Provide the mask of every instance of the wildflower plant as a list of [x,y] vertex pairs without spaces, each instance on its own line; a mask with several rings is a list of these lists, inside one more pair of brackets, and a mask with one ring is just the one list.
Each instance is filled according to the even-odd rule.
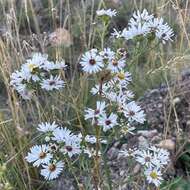
[[139,10],[134,12],[132,17],[129,21],[128,27],[123,29],[122,31],[117,31],[115,28],[112,34],[112,35],[117,37],[118,38],[123,38],[126,40],[142,40],[144,37],[150,40],[154,40],[156,39],[164,44],[168,41],[172,41],[172,37],[174,36],[174,33],[171,27],[165,22],[163,18],[157,18],[150,14],[148,12],[145,8],[141,13]]
[[[80,61],[81,71],[96,83],[90,90],[91,96],[96,102],[93,108],[88,106],[82,110],[84,119],[84,125],[89,126],[87,131],[85,127],[79,131],[75,129],[69,129],[65,126],[61,126],[55,122],[45,122],[38,125],[37,130],[41,135],[40,144],[32,146],[25,159],[34,166],[39,167],[41,175],[47,180],[52,180],[57,178],[66,168],[75,167],[74,163],[82,156],[92,164],[93,185],[96,190],[101,189],[102,162],[104,157],[106,157],[107,147],[111,144],[113,140],[118,138],[128,131],[129,134],[134,135],[138,124],[142,124],[146,121],[144,112],[134,99],[134,94],[130,89],[130,85],[132,81],[132,77],[128,70],[129,53],[125,47],[118,47],[114,44],[109,47],[105,47],[105,37],[108,32],[108,27],[112,17],[117,15],[115,10],[107,9],[97,10],[98,21],[102,27],[99,33],[101,41],[100,47],[93,48],[84,52]],[[22,65],[20,70],[15,72],[11,76],[11,84],[24,99],[30,99],[31,92],[39,89],[39,88],[47,91],[58,90],[64,87],[64,82],[59,74],[59,71],[66,68],[64,61],[54,63],[48,60],[48,56],[43,54],[35,54]],[[133,15],[129,22],[129,27],[118,32],[114,29],[113,37],[126,39],[126,43],[130,40],[139,40],[142,38],[147,38],[153,40],[160,40],[164,45],[168,40],[172,40],[173,32],[167,23],[164,23],[163,18],[156,18],[145,10],[143,12],[137,11]],[[151,146],[144,150],[138,149],[131,152],[124,151],[120,153],[127,157],[132,156],[135,161],[141,164],[144,169],[144,175],[147,180],[148,184],[153,184],[158,187],[163,179],[162,174],[163,168],[170,161],[168,152],[163,149]],[[113,187],[109,180],[109,188]]]
[[10,84],[22,97],[22,98],[27,100],[31,99],[34,92],[40,89],[42,89],[48,91],[57,90],[64,87],[64,82],[61,78],[60,75],[60,71],[65,69],[66,68],[65,61],[63,60],[59,62],[57,60],[54,64],[54,62],[48,60],[48,54],[34,53],[31,58],[26,60],[26,63],[22,64],[20,70],[16,70],[16,71],[12,73],[11,78]]

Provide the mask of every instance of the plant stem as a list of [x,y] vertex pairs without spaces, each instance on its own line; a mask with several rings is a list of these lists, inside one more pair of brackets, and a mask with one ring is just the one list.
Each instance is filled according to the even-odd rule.
[[99,138],[100,136],[100,128],[97,126],[95,126],[96,136],[96,152],[94,162],[95,160],[94,173],[94,181],[95,189],[98,190],[100,189],[100,167],[99,158],[100,142]]

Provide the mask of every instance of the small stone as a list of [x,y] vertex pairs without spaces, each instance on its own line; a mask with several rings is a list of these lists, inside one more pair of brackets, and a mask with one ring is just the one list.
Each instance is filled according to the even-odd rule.
[[175,105],[181,102],[180,98],[178,97],[177,97],[173,99],[173,104]]
[[189,125],[190,125],[190,120],[188,120],[186,124]]
[[159,103],[158,106],[158,108],[162,108],[162,103]]
[[122,145],[123,146],[120,148],[124,150],[128,148],[128,144],[126,143]]
[[64,28],[57,28],[54,32],[49,35],[49,40],[52,46],[57,46],[64,45],[66,47],[70,47],[73,43],[72,37],[69,31]]
[[119,141],[115,143],[114,144],[115,149],[120,143]]
[[167,174],[171,176],[175,176],[176,173],[174,165],[173,165],[171,162],[167,168]]
[[174,150],[175,148],[175,142],[174,141],[170,139],[165,139],[167,140],[163,140],[157,145],[158,147],[170,150]]
[[143,148],[148,148],[149,144],[147,139],[145,137],[141,136],[138,138],[139,144],[139,148],[145,149]]
[[157,142],[161,141],[161,137],[158,135],[154,136],[151,140],[151,142]]
[[133,174],[135,175],[139,173],[141,168],[141,165],[140,164],[136,164],[136,165],[133,170]]
[[108,152],[108,157],[109,159],[113,159],[117,158],[119,151],[119,150],[114,147],[110,148],[110,150]]
[[120,172],[120,176],[124,176],[124,175],[126,171],[125,170],[121,170]]
[[158,131],[156,129],[152,130],[140,130],[136,133],[139,134],[145,137],[150,138],[155,137],[153,136],[157,135]]

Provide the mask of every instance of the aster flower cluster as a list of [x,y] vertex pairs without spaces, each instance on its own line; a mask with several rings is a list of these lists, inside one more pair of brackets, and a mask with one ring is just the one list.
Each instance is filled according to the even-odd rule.
[[[129,90],[128,86],[132,80],[131,74],[126,70],[126,53],[124,49],[119,49],[115,52],[109,48],[104,48],[104,50],[99,52],[97,49],[92,49],[84,54],[80,63],[82,66],[83,71],[89,74],[94,73],[104,73],[108,72],[110,80],[106,80],[105,82],[102,80],[91,89],[92,95],[98,95],[108,101],[108,104],[104,101],[97,101],[96,105],[96,109],[87,108],[85,111],[85,120],[91,120],[91,123],[97,125],[102,126],[104,132],[116,126],[121,125],[118,119],[123,117],[129,122],[126,122],[132,124],[133,122],[144,123],[145,119],[145,115],[143,110],[141,110],[140,106],[135,103],[136,102],[131,100],[134,96],[133,92]],[[111,113],[107,114],[106,112],[106,108],[110,108],[110,106],[115,107],[113,111],[117,111],[120,117],[115,113]]]
[[[92,135],[87,135],[83,137],[81,133],[76,134],[72,133],[69,129],[61,127],[54,122],[52,123],[47,122],[39,124],[37,130],[41,133],[42,139],[42,144],[31,147],[26,158],[28,162],[33,164],[34,167],[41,167],[41,175],[47,180],[52,180],[58,177],[62,172],[65,166],[64,159],[67,158],[73,159],[82,154],[86,154],[90,159],[94,154],[94,150],[93,146],[96,142],[96,137]],[[100,139],[101,144],[106,144],[107,142],[106,140]]]
[[[82,154],[87,155],[90,159],[94,154],[94,148],[93,146],[96,142],[96,137],[92,135],[88,135],[84,136],[80,133],[76,134],[72,133],[69,129],[61,127],[54,122],[52,123],[47,122],[39,124],[37,130],[41,133],[42,137],[42,144],[38,145],[34,145],[34,146],[30,148],[30,151],[26,157],[26,160],[30,163],[32,163],[34,167],[41,167],[41,175],[47,180],[52,180],[56,178],[60,175],[63,170],[65,166],[64,159],[67,158],[73,159]],[[107,142],[106,140],[100,139],[101,144],[106,144]]]
[[154,184],[158,188],[163,180],[162,175],[162,171],[163,171],[165,166],[167,166],[170,161],[169,155],[170,157],[170,155],[168,151],[164,149],[155,147],[156,146],[151,146],[146,149],[140,149],[142,150],[137,149],[126,151],[127,150],[121,151],[119,153],[125,157],[133,157],[137,162],[143,166],[144,170],[144,174],[149,184]]
[[132,17],[129,21],[128,27],[123,29],[123,31],[118,31],[115,29],[114,28],[113,36],[115,36],[118,38],[122,37],[126,39],[126,40],[137,39],[141,39],[141,37],[146,37],[150,39],[154,39],[156,38],[164,44],[168,41],[172,41],[172,37],[174,36],[174,33],[171,27],[165,22],[164,22],[163,18],[157,18],[150,14],[148,12],[145,8],[141,13],[139,10],[134,12]]
[[97,10],[96,12],[97,16],[106,16],[111,17],[116,16],[117,12],[115,10],[107,9],[108,10],[104,9],[100,9],[102,10]]
[[64,82],[61,78],[59,74],[58,74],[60,70],[62,70],[66,68],[65,61],[63,60],[59,62],[55,62],[51,61],[48,60],[48,54],[34,53],[30,59],[27,59],[25,64],[21,65],[21,66],[20,70],[16,70],[16,71],[12,73],[11,77],[10,85],[21,95],[23,99],[31,99],[32,95],[32,94],[38,87],[44,90],[48,91],[57,90],[64,87]]
[[82,58],[80,62],[80,63],[82,67],[83,71],[90,74],[97,73],[105,69],[108,71],[109,71],[114,74],[114,73],[118,73],[120,70],[122,73],[122,69],[125,67],[126,63],[125,65],[126,60],[125,59],[125,55],[120,52],[115,52],[113,51],[109,48],[104,48],[104,50],[100,51],[99,51],[96,49],[92,49],[83,54]]

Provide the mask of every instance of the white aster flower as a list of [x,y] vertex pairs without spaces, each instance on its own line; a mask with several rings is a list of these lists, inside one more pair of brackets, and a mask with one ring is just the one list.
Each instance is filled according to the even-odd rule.
[[38,65],[42,65],[45,64],[48,58],[48,54],[43,54],[39,52],[34,53],[32,54],[32,58],[27,60],[30,62],[32,59],[32,62],[36,62]]
[[145,8],[141,13],[139,10],[138,10],[133,13],[133,17],[130,19],[129,24],[130,25],[136,25],[134,24],[138,25],[138,23],[142,23],[147,22],[155,17],[153,15],[149,15],[149,14]]
[[56,61],[56,63],[55,63],[52,61],[48,61],[39,68],[41,68],[47,71],[56,70],[64,69],[68,66],[65,64],[65,60],[60,60],[62,61]]
[[165,45],[166,41],[172,41],[172,37],[174,36],[174,33],[171,27],[166,23],[165,24],[163,18],[156,18],[151,14],[148,13],[146,9],[144,9],[141,13],[139,10],[133,13],[133,17],[130,19],[128,28],[124,28],[122,32],[117,32],[114,28],[114,32],[112,35],[117,37],[118,38],[123,37],[127,40],[133,39],[133,38],[142,36],[146,37],[145,36],[150,33],[154,33],[157,38],[162,41],[163,45],[164,43]]
[[168,151],[164,149],[155,147],[156,146],[152,146],[148,149],[152,151],[154,156],[153,157],[152,162],[157,168],[161,168],[169,163],[170,161],[169,155],[170,155]]
[[52,139],[58,143],[61,143],[66,141],[67,140],[65,139],[72,138],[73,135],[69,129],[65,128],[57,128],[53,131],[53,135]]
[[132,78],[130,73],[128,72],[124,72],[122,69],[121,71],[117,73],[113,80],[118,81],[119,81],[119,83],[122,87],[126,87],[129,83],[130,82],[132,81]]
[[[100,90],[101,87],[101,91],[104,92],[108,89],[107,88],[106,84],[101,84],[103,85],[97,84],[91,89],[90,93],[91,91],[92,95],[94,95],[99,94]],[[104,94],[104,93],[103,92],[103,94]]]
[[41,88],[47,90],[47,91],[51,91],[55,89],[57,90],[64,87],[64,81],[60,79],[60,76],[56,76],[54,77],[51,75],[49,79],[43,79],[41,83],[39,84],[41,84]]
[[25,84],[19,83],[21,84],[18,83],[16,87],[15,85],[15,90],[17,90],[19,94],[22,94],[20,95],[25,94],[26,94],[28,90],[27,87],[27,85]]
[[172,41],[172,37],[174,36],[173,30],[166,24],[159,26],[158,30],[156,32],[156,37],[158,37],[162,42],[163,44],[167,43],[165,42],[170,40],[171,41]]
[[123,105],[123,112],[126,118],[128,118],[129,122],[135,121],[140,123],[144,123],[145,119],[145,115],[143,110],[141,110],[140,106],[139,106],[133,101],[131,102]]
[[167,41],[174,41],[170,38],[174,36],[173,30],[167,25],[165,25],[161,27],[156,33],[156,35],[162,42],[164,45],[166,42]]
[[151,169],[153,168],[149,168],[145,171],[145,175],[149,184],[153,184],[157,187],[159,187],[161,183],[162,179],[163,181],[162,175],[160,171],[161,170],[155,169],[157,168]]
[[91,143],[91,144],[95,144],[97,141],[96,137],[92,135],[86,135],[85,137],[85,141]]
[[48,132],[52,132],[59,126],[54,122],[52,123],[47,122],[39,124],[37,130],[43,132],[44,133]]
[[29,81],[31,79],[34,81],[39,81],[40,79],[38,75],[38,71],[41,67],[42,65],[46,64],[47,60],[47,54],[35,53],[34,53],[32,57],[32,58],[27,60],[26,63],[21,66],[21,71],[23,76],[25,80]]
[[[30,100],[32,98],[33,92],[32,90],[28,90],[27,88],[23,89],[22,91],[18,90],[18,91],[22,98],[26,100]],[[20,87],[22,88],[21,85]]]
[[126,101],[131,99],[134,98],[134,93],[132,91],[128,90],[123,90],[125,91],[120,91],[117,96],[116,102],[117,102],[120,107],[121,105],[126,103]]
[[10,85],[14,86],[14,87],[20,84],[22,84],[23,80],[23,77],[22,72],[18,71],[16,71],[12,73],[10,77],[11,81],[10,79]]
[[148,27],[151,32],[156,32],[154,31],[158,30],[159,26],[162,26],[164,21],[163,22],[163,18],[155,18],[151,20],[147,23],[147,25]]
[[[86,135],[85,140],[87,142],[92,143],[90,144],[95,144],[97,142],[97,138],[95,136],[91,135]],[[103,144],[107,144],[107,141],[105,140],[100,139],[100,142]]]
[[108,118],[105,114],[101,116],[98,120],[98,125],[102,126],[103,127],[103,131],[105,132],[110,129],[111,129],[118,124],[117,121],[118,116],[116,114],[112,113],[111,113]]
[[140,163],[140,164],[148,167],[152,167],[154,166],[152,162],[153,154],[151,151],[147,150],[146,150],[142,149],[144,150],[139,150],[137,153],[136,157],[135,158],[136,161]]
[[111,59],[114,58],[115,54],[116,53],[109,48],[104,48],[104,50],[99,53],[103,58],[105,60]]
[[156,37],[162,41],[164,45],[168,40],[172,41],[172,39],[171,39],[174,35],[173,31],[170,26],[169,27],[167,23],[164,23],[164,22],[163,18],[154,18],[154,19],[148,22],[148,26],[151,31],[151,32],[155,32]]
[[112,91],[106,94],[106,99],[107,97],[110,101],[115,102],[118,104],[120,110],[122,111],[124,106],[128,100],[130,100],[134,97],[134,93],[129,90],[124,90],[120,89],[116,92],[112,92]]
[[32,63],[28,63],[30,62],[23,64],[21,68],[21,71],[24,79],[28,81],[32,80],[31,79],[36,82],[37,81],[41,80],[40,79],[37,72],[35,72],[39,69],[39,65]]
[[121,71],[126,65],[125,61],[126,60],[122,59],[117,60],[116,58],[113,58],[109,60],[107,68],[109,70],[113,73],[117,73]]
[[12,73],[10,79],[11,79],[10,81],[10,85],[13,86],[14,89],[25,99],[31,99],[31,94],[29,93],[28,92],[26,84],[24,82],[24,77],[22,73],[23,72],[16,71]]
[[94,110],[90,108],[88,108],[84,111],[86,112],[84,116],[85,118],[85,120],[92,119],[92,124],[94,124],[101,115],[105,114],[105,110],[106,106],[105,102],[103,102],[97,101],[96,104],[96,109]]
[[108,93],[109,93],[109,91],[112,87],[110,83],[106,82],[108,83],[98,84],[96,84],[91,90],[90,92],[94,95],[99,94],[100,94],[101,91],[101,96],[105,97],[104,96]]
[[99,72],[100,71],[101,71],[103,66],[104,66],[103,62],[103,58],[99,55],[97,53],[97,49],[93,49],[89,51],[84,54],[83,55],[81,60],[80,63],[82,67],[83,71],[85,71],[85,72],[90,74]]
[[30,150],[30,151],[26,157],[26,160],[30,163],[34,162],[33,163],[33,166],[37,166],[38,167],[42,164],[48,164],[52,158],[53,157],[49,152],[48,154],[49,148],[49,146],[45,145],[37,145],[33,146]]
[[138,151],[135,159],[140,163],[148,167],[158,168],[162,168],[170,162],[169,156],[169,152],[166,150],[159,148],[154,147],[156,146],[152,146],[145,150],[140,150]]
[[50,163],[47,165],[43,165],[43,169],[41,169],[41,175],[44,176],[45,179],[48,180],[52,180],[58,177],[61,173],[63,169],[64,165],[62,161],[61,161],[54,163]]
[[91,89],[91,93],[94,95],[96,94],[100,94],[99,91],[100,91],[99,89],[101,88],[101,96],[105,97],[111,101],[114,102],[116,102],[120,107],[128,101],[126,100],[129,100],[134,97],[134,93],[129,90],[127,90],[127,85],[130,78],[125,79],[127,80],[121,80],[117,78],[119,77],[114,77],[114,79],[106,83],[103,83],[102,86],[98,85],[96,85]]
[[46,71],[54,70],[55,68],[55,63],[51,61],[47,61],[46,63],[40,66],[40,68]]
[[106,93],[106,98],[113,102],[117,102],[118,100],[118,94],[115,92],[111,91]]
[[73,155],[80,154],[82,152],[80,144],[81,140],[82,139],[80,139],[75,135],[73,135],[72,138],[68,137],[70,138],[66,138],[65,143],[65,145],[60,149],[60,153],[61,152],[64,154],[69,154],[67,155],[71,158]]
[[21,83],[17,83],[16,85],[16,82],[13,86],[14,88],[19,94],[22,98],[26,100],[30,100],[31,99],[33,94],[33,90],[30,90],[28,89],[26,84]]
[[111,17],[116,16],[117,12],[114,10],[109,9],[105,10],[106,9],[100,9],[102,10],[97,10],[96,13],[98,16],[107,16]]
[[56,61],[54,68],[55,66],[55,69],[64,69],[68,66],[65,64],[65,60],[60,60],[62,61]]
[[147,23],[142,24],[140,23],[136,26],[137,25],[132,25],[127,29],[129,30],[125,29],[123,30],[121,36],[125,38],[127,40],[132,39],[138,36],[144,36],[151,31],[150,30],[148,27]]

